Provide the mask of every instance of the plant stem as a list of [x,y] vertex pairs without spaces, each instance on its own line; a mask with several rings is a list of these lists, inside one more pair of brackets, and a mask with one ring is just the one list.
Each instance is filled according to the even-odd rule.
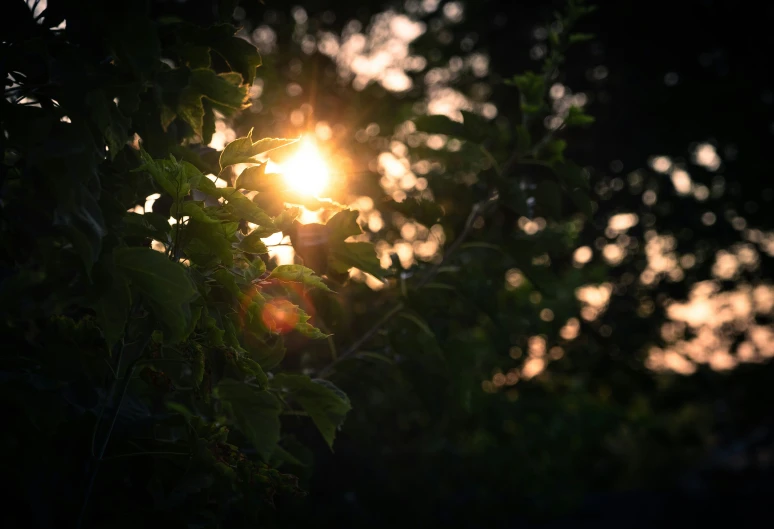
[[[118,385],[119,379],[114,380],[108,400],[112,400],[116,387],[118,388],[119,398],[114,408],[108,429],[103,439],[99,445],[99,449],[94,454],[94,448],[97,438],[101,416],[98,420],[92,440],[92,459],[89,465],[88,475],[83,502],[76,526],[80,529],[83,525],[100,464],[104,457],[105,452],[108,445],[134,371],[147,345],[150,341],[150,333],[137,350],[133,360],[127,367],[119,387]],[[120,372],[120,362],[124,352],[122,347],[115,372]]]

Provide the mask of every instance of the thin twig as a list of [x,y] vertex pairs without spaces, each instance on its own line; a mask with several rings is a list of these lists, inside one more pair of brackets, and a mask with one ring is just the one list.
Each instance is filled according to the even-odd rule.
[[[96,453],[94,453],[94,446],[96,442],[100,421],[98,420],[92,440],[92,449],[93,457],[89,466],[89,475],[84,494],[83,504],[76,525],[77,528],[81,528],[84,522],[90,499],[99,469],[99,466],[103,459],[124,400],[129,385],[131,381],[134,370],[150,340],[150,334],[137,351],[135,358],[128,366],[118,389],[119,393],[119,399],[114,408],[108,429]],[[112,396],[116,387],[118,380],[115,380],[111,390],[111,394],[107,401],[113,401]],[[120,362],[121,358],[119,357],[116,372],[120,372]],[[123,355],[124,346],[121,351]]]

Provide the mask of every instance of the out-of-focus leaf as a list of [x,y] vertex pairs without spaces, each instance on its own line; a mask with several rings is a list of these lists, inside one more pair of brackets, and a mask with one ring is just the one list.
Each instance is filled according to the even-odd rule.
[[565,119],[564,122],[567,126],[584,125],[590,124],[594,122],[595,118],[585,113],[584,110],[576,106],[571,106]]
[[400,213],[406,217],[411,218],[426,226],[433,226],[443,216],[444,212],[440,205],[433,201],[423,198],[418,199],[411,197],[401,202],[397,202],[390,200],[386,203],[386,207]]
[[342,273],[346,273],[350,268],[355,267],[378,278],[382,278],[385,274],[385,270],[381,268],[380,262],[376,255],[374,245],[366,242],[354,242],[334,245],[330,248],[329,259],[329,267],[335,271]]
[[403,311],[398,314],[399,317],[406,319],[410,321],[416,325],[420,330],[430,337],[435,338],[435,335],[426,322],[414,313]]
[[561,214],[561,203],[562,193],[558,184],[551,180],[544,179],[539,182],[535,191],[535,198],[538,205],[545,213],[554,218],[559,218]]
[[462,123],[455,121],[444,115],[427,115],[418,117],[414,120],[417,130],[421,132],[425,132],[431,134],[440,134],[458,137],[464,137],[465,133],[465,129]]
[[567,144],[565,140],[559,139],[552,139],[540,149],[537,155],[538,158],[550,163],[555,162],[564,162],[564,154]]
[[463,116],[464,138],[476,142],[482,142],[488,138],[491,134],[492,128],[485,118],[476,113],[465,110],[459,110]]
[[571,44],[589,41],[595,38],[595,34],[581,33],[573,33],[569,35],[569,43]]
[[565,162],[553,164],[553,168],[556,174],[565,187],[571,190],[577,188],[586,190],[590,189],[590,185],[584,170],[573,162]]

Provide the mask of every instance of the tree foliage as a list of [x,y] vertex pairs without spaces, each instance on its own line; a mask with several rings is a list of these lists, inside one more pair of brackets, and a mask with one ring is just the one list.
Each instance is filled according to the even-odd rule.
[[[225,1],[207,25],[154,15],[144,1],[84,10],[74,3],[52,0],[41,14],[18,1],[4,26],[3,64],[6,83],[3,104],[2,279],[3,398],[12,411],[5,443],[16,451],[7,468],[25,468],[15,498],[42,527],[62,518],[87,525],[137,525],[155,516],[178,526],[226,527],[275,522],[275,504],[292,506],[303,491],[296,478],[307,474],[308,444],[336,449],[339,429],[349,419],[352,439],[414,454],[417,470],[451,456],[468,461],[490,451],[508,455],[514,472],[502,480],[516,491],[527,480],[533,493],[552,489],[555,475],[569,476],[556,502],[565,501],[604,450],[593,441],[617,432],[619,416],[636,413],[637,395],[620,406],[604,406],[604,382],[575,375],[593,370],[581,357],[559,366],[554,380],[522,389],[482,392],[482,380],[511,366],[526,367],[519,352],[538,336],[554,336],[577,309],[568,292],[590,280],[601,280],[604,269],[574,270],[569,255],[584,223],[593,213],[588,170],[570,161],[565,131],[582,131],[595,120],[574,105],[554,127],[544,125],[554,114],[549,94],[570,45],[589,38],[572,28],[591,9],[576,1],[557,17],[543,68],[511,76],[504,84],[518,109],[504,124],[464,109],[460,121],[441,115],[410,115],[415,132],[459,141],[458,151],[412,147],[411,154],[434,162],[427,178],[431,197],[415,192],[400,202],[375,195],[375,207],[431,228],[438,224],[447,244],[434,260],[383,267],[354,210],[297,196],[277,175],[267,171],[267,158],[294,150],[294,138],[259,138],[252,128],[218,152],[208,148],[218,119],[244,120],[260,56],[229,22],[234,6]],[[298,262],[280,265],[268,258],[267,237],[281,232],[290,238]],[[300,224],[301,206],[331,210],[326,223]],[[377,292],[348,280],[353,267],[382,281]],[[533,237],[513,228],[520,220],[548,220],[548,227]],[[503,462],[490,459],[474,471],[482,480],[498,473]],[[536,294],[553,316],[553,321],[532,314]],[[647,430],[656,419],[645,412],[629,423]],[[153,194],[159,194],[152,211],[134,212]],[[491,406],[494,398],[509,405],[506,418]],[[524,434],[530,428],[547,432],[538,438]],[[39,452],[70,456],[41,459]],[[502,281],[518,269],[518,280]],[[454,492],[436,491],[446,501]],[[591,352],[595,343],[577,344]]]

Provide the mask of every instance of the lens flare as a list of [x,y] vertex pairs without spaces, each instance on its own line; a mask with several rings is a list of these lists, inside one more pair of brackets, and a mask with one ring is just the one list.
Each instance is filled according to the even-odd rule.
[[311,140],[304,138],[297,152],[288,160],[282,164],[280,171],[289,186],[297,192],[309,196],[319,195],[327,186],[329,178],[329,169],[317,147]]

